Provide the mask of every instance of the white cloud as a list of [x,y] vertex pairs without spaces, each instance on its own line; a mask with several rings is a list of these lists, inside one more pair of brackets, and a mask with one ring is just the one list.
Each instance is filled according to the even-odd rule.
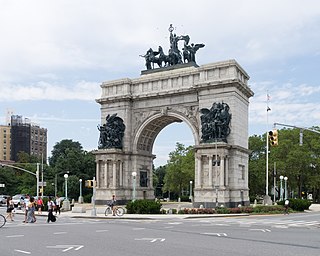
[[23,85],[15,85],[9,84],[0,87],[0,101],[11,101],[44,100],[51,100],[55,101],[70,100],[84,100],[91,101],[99,97],[101,93],[101,89],[99,83],[91,82],[81,81],[72,87],[65,87],[61,85],[55,85],[42,81],[34,85],[27,86]]

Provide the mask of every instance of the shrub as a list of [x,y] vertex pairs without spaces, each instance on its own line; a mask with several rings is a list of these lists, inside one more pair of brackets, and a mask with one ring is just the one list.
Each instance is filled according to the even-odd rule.
[[130,214],[160,214],[160,211],[162,206],[160,202],[157,202],[153,200],[134,200],[136,201],[131,201],[126,205],[127,213]]
[[217,209],[216,207],[216,212],[219,214],[229,214],[230,213],[230,209],[228,208],[222,207],[218,207]]
[[254,207],[252,212],[255,213],[269,213],[271,212],[275,213],[282,212],[284,209],[284,207],[279,205],[270,206],[268,205],[259,205],[255,207]]
[[301,199],[289,199],[289,206],[292,210],[297,211],[303,211],[309,209],[310,205],[311,207],[311,202],[307,200]]
[[180,198],[181,202],[190,202],[189,196],[181,196]]

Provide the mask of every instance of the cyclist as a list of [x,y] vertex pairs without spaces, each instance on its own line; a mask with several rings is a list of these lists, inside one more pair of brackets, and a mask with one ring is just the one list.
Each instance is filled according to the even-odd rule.
[[116,206],[115,208],[116,200],[115,196],[113,193],[112,198],[110,204],[110,206],[112,210],[113,216],[115,216],[115,214]]

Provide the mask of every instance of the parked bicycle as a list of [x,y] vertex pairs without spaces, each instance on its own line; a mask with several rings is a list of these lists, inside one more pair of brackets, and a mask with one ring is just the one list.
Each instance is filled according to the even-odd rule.
[[[123,216],[123,215],[125,211],[123,207],[119,206],[113,206],[115,215],[119,216]],[[113,214],[112,207],[108,205],[105,211],[105,216],[111,215]]]
[[0,228],[4,226],[6,222],[6,220],[5,215],[4,217],[1,213],[0,215]]

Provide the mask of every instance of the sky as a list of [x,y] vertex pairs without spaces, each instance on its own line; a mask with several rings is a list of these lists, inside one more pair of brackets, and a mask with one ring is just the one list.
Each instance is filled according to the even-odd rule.
[[[246,71],[250,76],[249,85],[255,94],[250,100],[249,113],[249,135],[261,135],[273,127],[274,122],[304,127],[319,126],[320,114],[320,0],[260,0],[200,0],[196,1],[166,0],[159,1],[147,0],[124,0],[120,1],[102,0],[57,0],[53,1],[33,0],[0,0],[0,124],[6,124],[7,112],[20,115],[43,127],[48,129],[48,152],[49,156],[54,145],[64,139],[79,141],[85,150],[89,151],[97,148],[99,133],[96,126],[101,124],[100,106],[95,100],[100,98],[101,92],[100,84],[105,81],[126,78],[138,78],[145,68],[144,59],[138,56],[144,54],[151,46],[154,50],[160,45],[168,51],[169,45],[169,25],[173,24],[177,35],[189,35],[192,42],[204,43],[205,47],[197,51],[197,64],[202,65],[231,59],[235,59]],[[169,125],[159,133],[152,152],[158,156],[154,161],[155,167],[166,164],[169,152],[174,151],[176,142],[180,142],[187,146],[195,143],[190,129],[185,123]],[[267,123],[267,93],[270,97]]]

